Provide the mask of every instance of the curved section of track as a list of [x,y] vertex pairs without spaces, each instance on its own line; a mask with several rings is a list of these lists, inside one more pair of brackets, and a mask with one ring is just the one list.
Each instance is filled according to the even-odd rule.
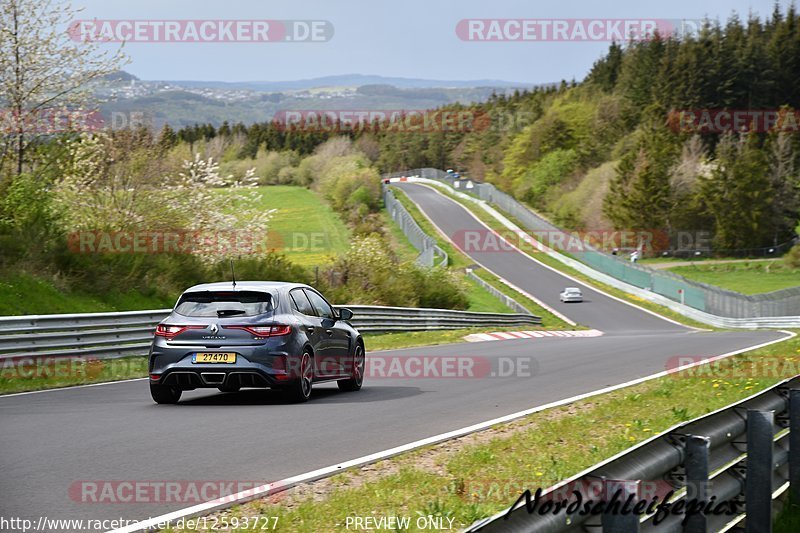
[[[468,358],[483,368],[516,368],[509,376],[483,372],[457,377],[426,376],[383,378],[368,373],[363,390],[355,393],[342,393],[331,383],[316,388],[311,403],[287,406],[273,391],[247,390],[232,395],[200,390],[186,393],[178,406],[158,406],[150,402],[146,380],[0,397],[0,471],[0,515],[5,517],[106,519],[144,519],[193,505],[197,501],[134,501],[126,503],[94,503],[82,501],[81,482],[159,482],[214,481],[271,482],[548,403],[655,374],[672,366],[676,355],[715,356],[784,337],[783,332],[697,332],[669,322],[586,288],[587,303],[565,306],[563,311],[580,323],[606,331],[606,336],[591,338],[558,337],[458,344],[369,354],[370,364],[380,358]],[[518,254],[475,255],[475,259],[551,305],[558,306],[558,291],[574,282]],[[421,186],[408,186],[408,194],[445,232],[478,227],[476,221],[459,205]]]
[[[476,262],[541,300],[576,322],[608,333],[617,332],[644,332],[687,331],[684,327],[645,312],[637,308],[605,295],[582,282],[577,282],[531,259],[527,254],[508,247],[474,246],[485,250],[468,249],[464,252]],[[465,234],[478,235],[477,242],[483,242],[488,229],[460,204],[427,186],[410,183],[395,183],[455,245],[466,242]],[[559,293],[564,287],[581,285],[585,300],[582,304],[565,304],[560,302]]]

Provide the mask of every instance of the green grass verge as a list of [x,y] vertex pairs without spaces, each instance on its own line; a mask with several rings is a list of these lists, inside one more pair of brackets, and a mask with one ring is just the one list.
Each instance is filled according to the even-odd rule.
[[[0,364],[0,394],[5,394],[139,378],[147,377],[147,356],[133,356],[113,359],[97,359],[90,357],[61,358],[57,359],[50,358],[35,362],[30,361],[20,367],[7,360]],[[463,342],[463,337],[473,333],[534,329],[530,326],[526,327],[510,327],[472,328],[377,334],[365,334],[364,338],[368,353],[375,351],[445,344]]]
[[793,287],[800,286],[800,268],[792,268],[780,261],[750,261],[738,263],[700,264],[670,267],[669,271],[690,279],[745,294],[753,294],[764,293]]
[[412,262],[416,260],[419,255],[419,253],[411,244],[401,229],[392,219],[386,209],[381,209],[380,214],[383,223],[383,227],[387,229],[386,235],[390,246],[401,262]]
[[773,527],[773,533],[795,533],[800,531],[800,505],[794,504],[787,500],[774,522]]
[[147,356],[132,356],[115,359],[96,359],[89,357],[42,358],[37,362],[27,362],[19,366],[6,359],[0,366],[0,394],[6,394],[49,389],[146,377],[148,368]]
[[421,211],[414,202],[412,202],[404,192],[396,187],[392,187],[395,197],[406,209],[424,232],[437,240],[437,244],[448,254],[449,265],[455,268],[466,268],[474,263],[471,259],[458,250],[447,240],[442,235],[439,231]]
[[468,311],[502,313],[512,313],[516,312],[507,306],[499,299],[490,293],[478,283],[465,275],[463,279],[467,289],[467,295],[469,303]]
[[[524,252],[542,263],[582,281],[620,299],[633,303],[645,309],[652,311],[682,324],[703,329],[717,330],[717,328],[688,318],[666,307],[654,303],[597,281],[538,250],[518,238],[514,243]],[[436,188],[447,196],[464,206],[474,215],[492,229],[502,234],[509,231],[505,226],[487,212],[471,203],[455,196],[442,186]],[[493,206],[492,207],[519,227],[524,228],[521,222],[510,215]]]
[[137,291],[121,292],[111,292],[103,294],[90,294],[77,291],[68,291],[58,288],[52,279],[38,277],[23,272],[5,273],[0,280],[0,315],[54,314],[61,313],[104,312],[171,308],[175,304],[174,300],[145,295]]
[[719,374],[698,371],[663,377],[630,387],[531,415],[517,421],[439,445],[431,446],[379,462],[366,468],[342,473],[300,490],[291,489],[285,494],[244,504],[225,511],[227,517],[277,516],[278,530],[303,532],[330,531],[341,528],[348,516],[411,516],[411,531],[416,531],[415,520],[419,515],[453,518],[453,528],[462,528],[481,518],[491,515],[509,506],[523,490],[550,486],[675,425],[739,401],[798,372],[800,341],[796,338],[733,357],[733,367],[745,370],[760,362],[759,368],[770,369],[772,360],[786,364],[782,370],[769,375]]
[[[479,312],[508,313],[513,311],[497,298],[487,291],[476,282],[465,275],[463,279],[467,289],[467,296],[469,304],[467,310]],[[385,209],[380,212],[384,225],[388,230],[387,235],[391,247],[402,261],[415,261],[419,253],[411,244],[398,226],[391,218]],[[417,210],[415,218],[419,222],[425,218]],[[435,232],[430,234],[436,236]],[[432,226],[427,229],[432,230]]]

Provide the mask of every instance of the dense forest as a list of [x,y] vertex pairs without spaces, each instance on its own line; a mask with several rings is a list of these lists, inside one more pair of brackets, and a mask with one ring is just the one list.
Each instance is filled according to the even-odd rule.
[[784,119],[766,128],[750,122],[725,128],[676,127],[675,116],[740,110],[757,117],[768,112],[792,119],[800,104],[800,17],[793,6],[782,12],[777,6],[768,20],[731,18],[724,25],[708,22],[698,34],[683,37],[657,36],[650,40],[613,44],[582,81],[495,97],[468,107],[457,105],[440,108],[437,112],[465,110],[477,118],[472,127],[420,132],[402,131],[378,123],[320,128],[276,123],[223,125],[220,129],[205,124],[161,133],[168,139],[190,143],[217,137],[242,136],[241,158],[256,158],[259,151],[308,154],[330,136],[347,135],[385,172],[426,166],[456,169],[476,179],[489,181],[569,228],[698,229],[713,231],[715,248],[730,250],[770,246],[793,239],[798,218],[798,122]]

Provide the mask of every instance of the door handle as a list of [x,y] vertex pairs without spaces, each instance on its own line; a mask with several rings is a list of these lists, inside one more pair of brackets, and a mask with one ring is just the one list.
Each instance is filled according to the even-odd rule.
[[306,328],[309,333],[313,333],[315,331],[315,327],[311,326],[307,326]]
[[327,329],[326,332],[330,335],[332,335],[333,334],[333,330],[331,329]]

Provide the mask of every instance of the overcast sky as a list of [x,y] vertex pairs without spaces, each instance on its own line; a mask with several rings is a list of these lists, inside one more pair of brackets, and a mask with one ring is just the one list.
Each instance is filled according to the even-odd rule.
[[[152,20],[323,20],[332,23],[335,34],[329,41],[309,43],[127,43],[124,48],[133,61],[126,70],[146,80],[275,81],[354,73],[406,77],[455,80],[488,79],[540,83],[583,77],[592,64],[608,47],[608,42],[472,42],[461,40],[456,33],[456,24],[463,19],[697,19],[707,17],[724,21],[735,11],[744,19],[751,13],[763,18],[773,12],[773,0],[677,0],[654,2],[635,0],[579,1],[465,0],[279,0],[73,0],[73,6],[85,8],[79,19]],[[780,0],[784,10],[789,0]]]

